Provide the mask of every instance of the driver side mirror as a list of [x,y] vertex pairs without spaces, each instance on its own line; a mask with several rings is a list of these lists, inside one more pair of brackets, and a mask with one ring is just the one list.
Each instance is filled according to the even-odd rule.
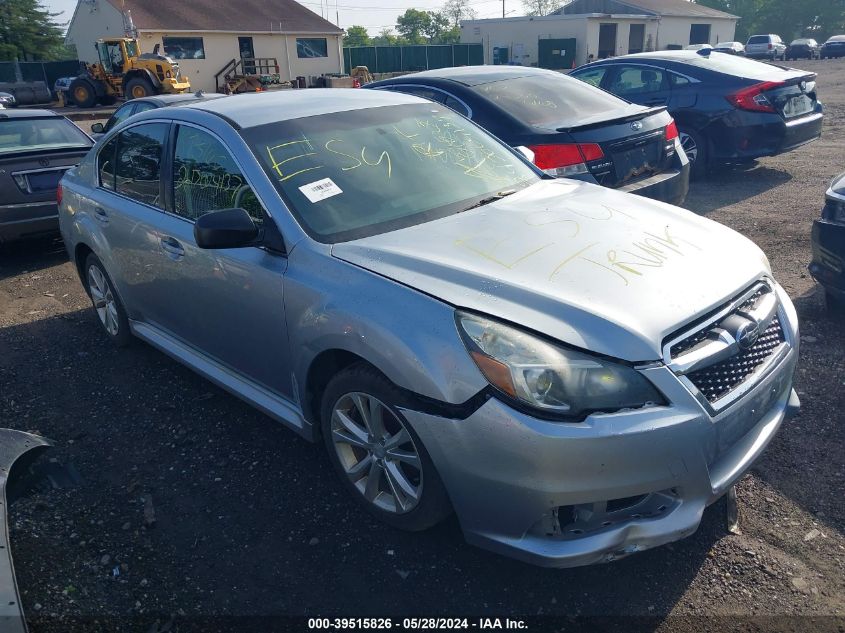
[[243,208],[233,208],[208,213],[197,218],[194,227],[194,237],[198,247],[204,249],[217,249],[238,248],[256,245],[261,231]]
[[91,125],[91,131],[94,133],[101,134],[105,132],[105,129],[103,124],[99,122],[98,122]]

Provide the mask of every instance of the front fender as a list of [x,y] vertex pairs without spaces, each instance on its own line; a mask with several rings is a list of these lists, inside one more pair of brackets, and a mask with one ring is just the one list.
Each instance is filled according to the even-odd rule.
[[486,387],[487,383],[468,354],[457,331],[453,306],[376,274],[332,257],[327,247],[323,253],[307,248],[297,248],[292,252],[285,280],[285,306],[292,353],[292,365],[300,402],[307,402],[307,380],[309,368],[318,355],[329,350],[340,350],[354,354],[368,361],[399,387],[430,399],[449,404],[462,404]]
[[14,483],[18,473],[30,463],[41,453],[52,445],[50,441],[38,436],[12,429],[0,429],[0,503],[0,544],[3,548],[0,552],[0,631],[7,633],[26,633],[27,628],[18,590],[10,547],[7,510],[8,504],[8,485]]

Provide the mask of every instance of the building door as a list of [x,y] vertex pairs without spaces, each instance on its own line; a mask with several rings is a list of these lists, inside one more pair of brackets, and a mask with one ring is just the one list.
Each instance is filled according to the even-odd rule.
[[510,51],[509,47],[505,46],[495,46],[493,49],[493,65],[505,65],[509,64],[510,58]]
[[[254,60],[255,56],[253,41],[253,37],[238,37],[239,49],[241,60]],[[250,61],[249,63],[244,62],[244,74],[255,74],[256,70],[254,61]]]
[[572,68],[575,57],[576,47],[576,40],[572,38],[570,39],[542,39],[538,40],[538,64],[540,68],[555,69],[568,69]]
[[710,44],[710,38],[711,24],[691,24],[690,29],[690,36],[689,41],[690,45],[697,44]]
[[630,24],[629,36],[628,53],[630,54],[643,52],[644,48],[644,24]]
[[616,55],[617,27],[617,23],[604,23],[600,25],[599,35],[598,58],[601,59],[614,56]]

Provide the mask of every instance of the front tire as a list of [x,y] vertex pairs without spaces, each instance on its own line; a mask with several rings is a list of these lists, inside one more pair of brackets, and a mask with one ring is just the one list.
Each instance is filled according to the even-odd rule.
[[699,180],[705,178],[707,171],[707,151],[706,140],[698,131],[685,127],[678,127],[681,144],[690,162],[690,178],[694,180]]
[[96,92],[94,87],[87,79],[77,78],[70,85],[69,91],[76,106],[82,108],[88,108],[92,107],[96,104],[97,98]]
[[86,288],[99,322],[107,336],[119,347],[125,347],[132,342],[132,336],[130,332],[127,315],[115,291],[112,283],[101,261],[92,253],[86,259],[84,276]]
[[435,526],[452,512],[445,488],[423,444],[397,407],[405,398],[402,392],[372,367],[361,362],[340,372],[327,385],[322,398],[321,429],[329,457],[345,486],[359,503],[374,516],[393,527],[409,531],[420,531]]
[[155,95],[155,91],[153,86],[149,80],[141,77],[134,77],[128,81],[125,85],[124,95],[126,100],[146,97]]

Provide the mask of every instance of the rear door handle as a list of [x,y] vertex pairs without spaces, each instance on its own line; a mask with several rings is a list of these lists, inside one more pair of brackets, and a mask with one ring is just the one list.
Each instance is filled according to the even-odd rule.
[[163,236],[160,241],[162,249],[167,255],[173,259],[180,259],[184,257],[185,251],[181,244],[175,239],[169,236]]
[[97,220],[106,225],[109,221],[108,215],[104,209],[100,207],[94,207],[94,215]]

